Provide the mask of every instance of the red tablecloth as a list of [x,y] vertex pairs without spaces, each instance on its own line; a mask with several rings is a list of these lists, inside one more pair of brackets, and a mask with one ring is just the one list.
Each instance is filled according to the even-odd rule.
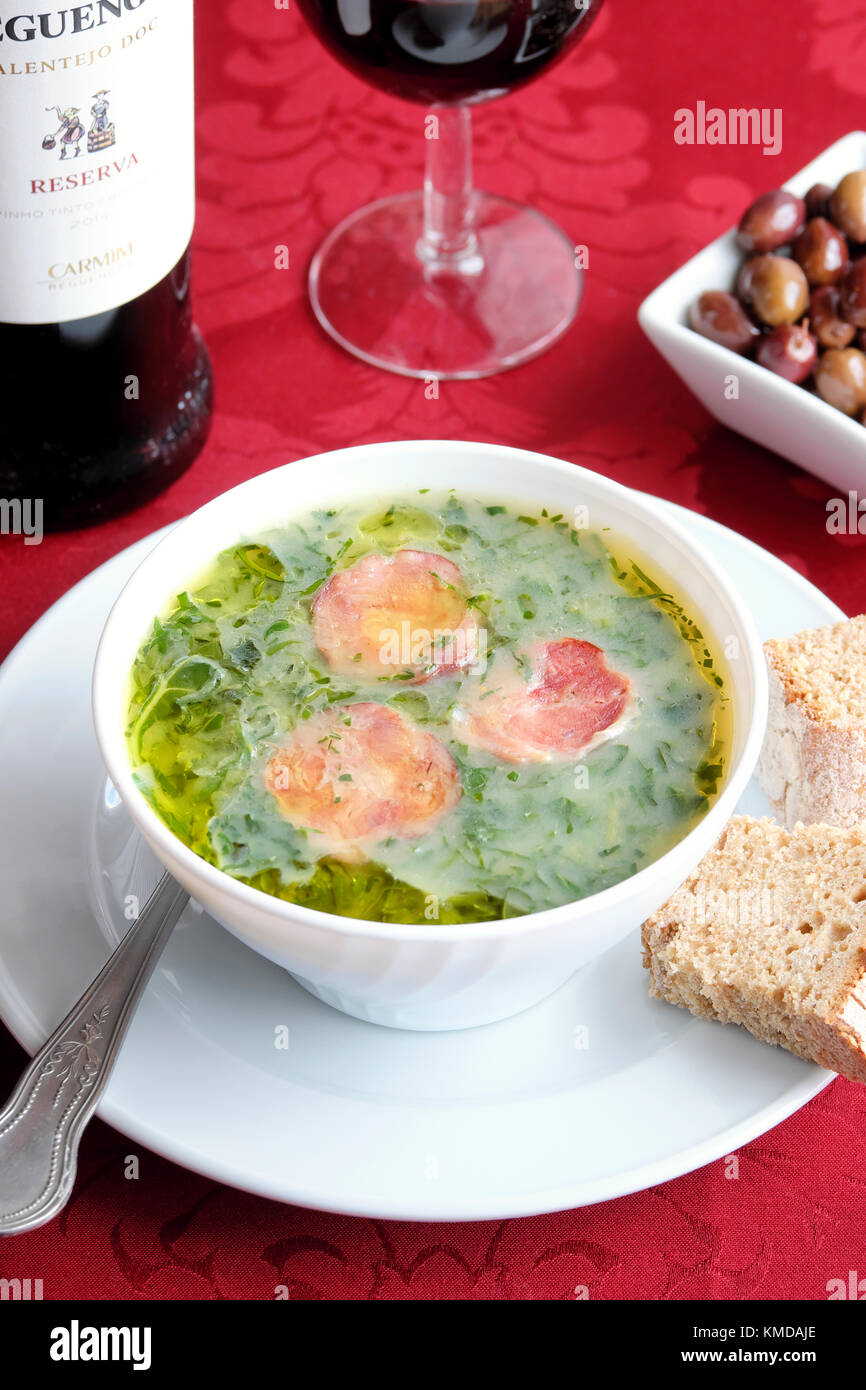
[[[6,651],[50,603],[106,557],[240,480],[295,457],[352,443],[417,436],[488,439],[550,452],[684,504],[741,531],[807,575],[851,613],[866,608],[865,539],[829,537],[825,528],[826,487],[715,424],[641,337],[634,311],[651,286],[737,218],[745,203],[861,122],[866,86],[866,0],[753,1],[697,6],[689,0],[610,0],[583,49],[519,96],[476,113],[478,184],[528,200],[557,219],[590,254],[587,287],[579,321],[560,344],[528,367],[477,383],[444,383],[438,401],[425,398],[424,384],[380,373],[342,354],[318,330],[305,299],[305,265],[326,229],[372,196],[418,186],[424,111],[374,93],[350,77],[319,48],[296,13],[242,0],[210,0],[198,7],[199,210],[195,263],[198,315],[213,353],[219,402],[211,442],[193,470],[155,504],[103,529],[47,539],[38,551],[10,538],[0,545],[0,647]],[[0,1276],[43,1277],[45,1298],[272,1298],[275,1283],[286,1283],[295,1298],[569,1298],[580,1283],[596,1298],[825,1298],[828,1279],[866,1273],[866,1090],[838,1080],[803,1111],[740,1153],[740,1179],[727,1181],[722,1163],[618,1202],[547,1217],[463,1226],[400,1225],[321,1215],[238,1194],[145,1153],[133,1202],[121,1166],[130,1142],[97,1122],[85,1137],[77,1192],[62,1220],[0,1248]],[[774,159],[755,147],[677,145],[673,112],[700,100],[716,106],[781,108],[784,148]],[[0,1081],[6,1093],[25,1058],[6,1034],[0,1044]],[[290,270],[273,268],[277,244],[290,246]]]

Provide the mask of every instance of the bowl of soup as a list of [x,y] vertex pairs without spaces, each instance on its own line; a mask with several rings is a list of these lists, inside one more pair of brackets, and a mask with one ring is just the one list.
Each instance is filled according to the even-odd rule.
[[127,583],[107,620],[94,667],[93,706],[98,743],[110,778],[138,829],[167,869],[217,921],[328,1004],[367,1021],[417,1030],[470,1027],[507,1017],[543,999],[662,904],[717,838],[753,772],[766,722],[767,688],[762,648],[745,603],[715,561],[651,499],[574,465],[527,451],[478,443],[419,441],[355,447],[302,460],[251,479],[201,508],[162,539]]

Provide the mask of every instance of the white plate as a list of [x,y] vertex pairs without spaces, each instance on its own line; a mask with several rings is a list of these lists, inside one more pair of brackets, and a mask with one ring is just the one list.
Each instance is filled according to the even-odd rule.
[[[702,337],[687,325],[688,308],[704,290],[731,289],[745,256],[735,242],[735,228],[731,230],[702,250],[653,291],[638,309],[638,320],[649,339],[709,411],[725,425],[779,453],[842,491],[862,489],[866,475],[866,429],[856,420],[850,419],[809,391],[792,384],[758,364]],[[803,197],[813,184],[823,182],[835,186],[844,174],[866,166],[866,132],[857,131],[839,140],[781,186]],[[737,377],[737,395],[731,394],[731,376]]]
[[[651,1186],[725,1155],[791,1114],[827,1084],[831,1075],[758,1043],[740,1029],[715,1026],[648,998],[637,933],[582,971],[545,1003],[501,1024],[455,1033],[408,1033],[377,1027],[330,1010],[192,906],[184,915],[145,994],[100,1107],[102,1118],[142,1144],[190,1168],[259,1194],[316,1208],[393,1219],[462,1220],[510,1217],[575,1207]],[[0,840],[4,909],[0,923],[0,1013],[17,1038],[32,1052],[96,974],[122,927],[126,895],[145,896],[158,871],[105,780],[90,727],[89,680],[97,638],[111,602],[155,539],[151,536],[121,554],[72,589],[25,637],[0,671],[0,764],[4,771]],[[796,573],[742,538],[694,514],[674,508],[751,597],[762,637],[834,620],[841,611]],[[768,805],[753,784],[741,808],[761,814]],[[281,1028],[289,1028],[289,1048],[274,1045]]]

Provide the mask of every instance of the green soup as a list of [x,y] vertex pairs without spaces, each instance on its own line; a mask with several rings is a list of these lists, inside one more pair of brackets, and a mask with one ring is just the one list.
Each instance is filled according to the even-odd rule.
[[[286,900],[347,916],[394,922],[467,922],[519,915],[572,902],[624,880],[671,848],[707,812],[726,771],[731,732],[723,666],[693,614],[623,539],[571,525],[565,517],[428,492],[387,505],[347,506],[314,514],[225,550],[161,616],[137,655],[131,678],[127,743],[139,784],[169,828],[196,853],[234,878]],[[350,721],[353,703],[382,704],[441,742],[453,761],[459,793],[445,814],[420,836],[386,835],[368,855],[348,859],[323,850],[317,834],[288,820],[267,785],[265,772],[277,746],[327,709]],[[416,669],[335,670],[313,639],[313,605],[328,580],[368,556],[393,556],[408,549],[442,557],[460,568],[467,606],[484,638],[486,666],[436,672],[419,682]],[[630,682],[629,715],[606,741],[575,758],[516,762],[462,738],[458,711],[482,678],[494,690],[500,673],[517,667],[532,644],[573,638],[601,649],[606,662]]]

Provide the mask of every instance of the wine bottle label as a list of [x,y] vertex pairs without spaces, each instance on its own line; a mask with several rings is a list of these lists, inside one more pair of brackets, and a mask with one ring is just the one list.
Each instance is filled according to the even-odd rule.
[[23,324],[62,322],[101,313],[137,298],[163,279],[180,259],[191,238],[194,209],[193,0],[97,0],[72,6],[40,1],[38,7],[0,1],[0,322]]

